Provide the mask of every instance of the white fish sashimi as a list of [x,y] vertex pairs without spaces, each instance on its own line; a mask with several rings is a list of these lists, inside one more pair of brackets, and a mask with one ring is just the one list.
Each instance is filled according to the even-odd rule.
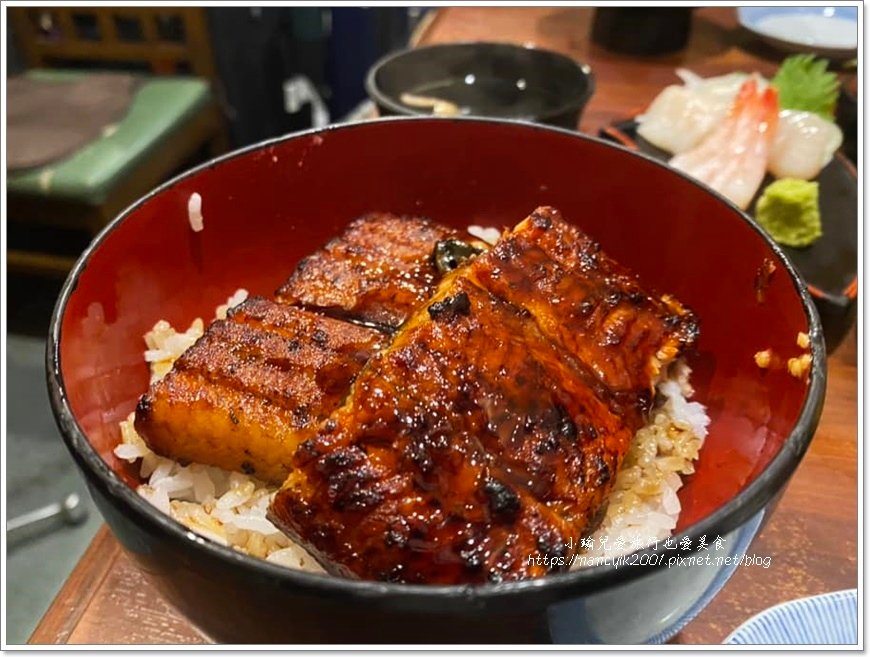
[[637,134],[653,145],[670,153],[680,153],[690,149],[702,140],[727,114],[727,106],[721,114],[701,95],[683,86],[673,85],[668,87],[659,94],[639,122]]
[[[726,117],[742,84],[749,76],[739,73],[705,79],[681,68],[677,73],[687,84],[667,86],[653,101],[645,113],[637,117],[639,135],[648,142],[670,153],[681,153],[694,147],[712,132]],[[764,83],[759,78],[759,86]]]
[[801,111],[784,110],[779,113],[779,122],[768,160],[768,171],[778,178],[793,178],[808,180],[816,178],[820,172],[831,160],[842,143],[843,137],[841,129],[835,124],[814,113]]

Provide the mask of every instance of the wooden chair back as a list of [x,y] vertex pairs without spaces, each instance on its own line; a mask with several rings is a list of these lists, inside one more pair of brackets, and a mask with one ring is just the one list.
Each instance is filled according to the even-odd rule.
[[146,68],[155,74],[190,74],[214,80],[216,74],[204,9],[200,7],[10,7],[8,15],[27,63],[32,67],[63,67],[73,64],[133,65]]

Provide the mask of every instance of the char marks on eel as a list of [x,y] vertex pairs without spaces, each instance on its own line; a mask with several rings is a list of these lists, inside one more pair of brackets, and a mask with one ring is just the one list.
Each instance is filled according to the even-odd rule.
[[136,428],[152,450],[184,462],[197,462],[257,476],[266,482],[281,483],[290,471],[290,461],[295,450],[341,402],[352,381],[371,355],[386,343],[382,333],[261,298],[253,298],[230,310],[226,319],[213,322],[202,337],[175,362],[171,371],[142,396],[136,411]]
[[432,296],[398,331],[390,346],[375,355],[357,377],[345,402],[294,455],[292,472],[270,507],[270,519],[308,547],[332,573],[403,582],[460,583],[524,579],[567,567],[567,563],[546,566],[527,560],[529,554],[569,557],[567,544],[592,530],[634,433],[644,424],[656,380],[697,337],[697,321],[675,299],[646,292],[629,272],[602,253],[595,243],[550,208],[539,208],[491,249],[445,278]]
[[136,413],[136,428],[153,451],[184,463],[195,462],[251,474],[267,482],[281,484],[291,469],[290,461],[296,449],[342,401],[353,380],[370,356],[389,342],[384,330],[392,330],[435,288],[440,275],[431,258],[437,240],[454,235],[454,231],[423,218],[377,213],[359,218],[321,250],[302,262],[278,293],[278,303],[261,298],[249,300],[232,311],[227,319],[211,323],[205,334],[140,401]]
[[441,278],[431,257],[436,243],[456,236],[456,231],[421,217],[406,217],[385,213],[372,213],[354,220],[341,235],[301,262],[291,277],[276,293],[280,301],[318,310],[336,317],[366,322],[392,329],[397,328],[413,310],[431,296]]

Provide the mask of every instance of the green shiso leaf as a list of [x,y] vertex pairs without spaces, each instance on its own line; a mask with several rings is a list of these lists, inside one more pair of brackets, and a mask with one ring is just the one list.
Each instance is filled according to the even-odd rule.
[[772,81],[778,92],[780,108],[813,112],[833,122],[840,85],[837,76],[827,70],[828,62],[824,59],[817,59],[814,55],[803,54],[791,56],[784,60]]

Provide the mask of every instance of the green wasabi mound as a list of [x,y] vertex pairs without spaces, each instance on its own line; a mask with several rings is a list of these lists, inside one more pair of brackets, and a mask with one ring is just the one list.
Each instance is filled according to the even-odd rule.
[[756,220],[771,236],[774,240],[783,245],[794,247],[807,247],[822,236],[822,230],[818,196],[818,183],[796,179],[783,178],[774,182],[765,188],[756,206]]

